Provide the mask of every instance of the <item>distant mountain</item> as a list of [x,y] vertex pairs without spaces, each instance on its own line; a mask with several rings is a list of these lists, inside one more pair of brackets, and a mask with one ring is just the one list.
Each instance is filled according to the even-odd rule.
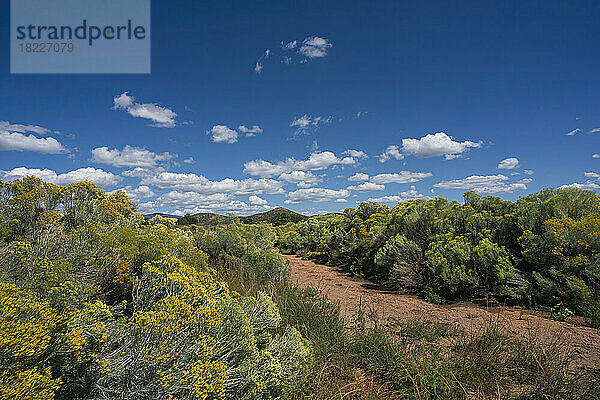
[[177,223],[181,225],[197,224],[200,225],[215,225],[224,224],[236,219],[247,224],[254,224],[264,222],[270,223],[274,225],[282,225],[291,222],[298,222],[307,219],[308,217],[282,207],[277,207],[269,211],[241,217],[227,216],[211,213],[201,213],[180,217]]
[[310,218],[304,215],[303,215],[282,207],[278,207],[271,210],[262,213],[258,213],[250,216],[240,218],[243,222],[252,224],[253,223],[268,222],[274,225],[282,225],[291,222],[295,223]]
[[142,215],[147,219],[150,219],[156,216],[161,216],[161,217],[178,219],[181,217],[176,215],[164,213],[152,213],[150,214],[146,214]]

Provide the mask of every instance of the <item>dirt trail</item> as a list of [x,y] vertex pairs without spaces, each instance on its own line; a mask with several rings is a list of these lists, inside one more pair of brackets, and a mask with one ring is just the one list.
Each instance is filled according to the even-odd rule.
[[398,294],[379,290],[370,282],[355,278],[335,268],[305,260],[297,256],[287,255],[283,257],[290,261],[292,281],[302,287],[309,285],[326,293],[331,300],[339,303],[340,309],[347,326],[352,327],[361,303],[364,311],[374,310],[379,322],[392,328],[400,322],[415,318],[429,321],[446,323],[468,334],[476,334],[481,332],[492,322],[497,322],[506,333],[519,337],[533,337],[538,341],[551,341],[559,338],[569,344],[577,357],[579,366],[591,371],[600,371],[600,330],[551,320],[535,315],[533,311],[512,307],[483,307],[470,303],[456,303],[449,305],[440,306],[426,302],[414,296]]

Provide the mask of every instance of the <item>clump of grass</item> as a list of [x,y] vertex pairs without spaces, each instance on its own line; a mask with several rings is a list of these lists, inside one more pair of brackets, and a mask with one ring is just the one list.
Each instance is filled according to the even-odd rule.
[[400,323],[399,326],[398,334],[413,340],[423,340],[427,342],[434,342],[441,338],[450,336],[454,334],[454,332],[448,324],[436,322],[426,321],[420,319],[416,319]]

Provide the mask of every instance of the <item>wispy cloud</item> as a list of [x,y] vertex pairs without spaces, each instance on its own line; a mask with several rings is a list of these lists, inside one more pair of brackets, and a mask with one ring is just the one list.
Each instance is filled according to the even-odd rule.
[[322,125],[331,123],[333,116],[312,116],[305,114],[300,117],[296,117],[291,121],[289,126],[295,129],[294,136],[303,135],[307,135],[311,134],[314,130],[318,129]]
[[280,59],[281,63],[286,64],[293,64],[297,63],[302,64],[306,63],[311,60],[326,57],[333,44],[329,39],[314,35],[306,37],[302,40],[294,40],[286,42],[281,42],[274,55],[272,49],[266,49],[264,53],[259,57],[255,64],[253,69],[255,73],[262,73],[266,61],[272,57]]

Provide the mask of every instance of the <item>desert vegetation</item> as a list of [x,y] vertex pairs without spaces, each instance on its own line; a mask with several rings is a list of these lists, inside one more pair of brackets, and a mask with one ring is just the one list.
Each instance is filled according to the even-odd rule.
[[481,196],[473,192],[465,192],[463,204],[441,198],[406,201],[390,208],[381,204],[370,202],[345,210],[343,214],[312,218],[294,225],[290,224],[279,228],[279,245],[283,251],[302,254],[336,266],[346,268],[353,273],[404,293],[415,293],[433,303],[479,298],[493,298],[505,304],[521,304],[532,308],[546,307],[556,319],[564,319],[574,313],[583,317],[589,325],[597,327],[600,323],[600,199],[594,192],[576,189],[546,189],[524,197],[513,203],[494,196]]
[[400,329],[393,332],[378,324],[367,308],[356,313],[357,329],[347,330],[336,305],[314,288],[298,288],[289,282],[289,268],[278,249],[310,254],[402,291],[412,291],[438,303],[489,294],[509,302],[557,307],[556,313],[568,318],[567,309],[585,317],[590,325],[597,324],[597,214],[600,201],[594,193],[571,190],[548,190],[513,203],[468,193],[464,205],[439,199],[411,201],[391,208],[368,202],[337,216],[319,217],[284,225],[258,224],[246,225],[235,219],[218,226],[177,225],[174,220],[160,217],[145,220],[122,192],[107,194],[88,182],[59,186],[30,177],[0,184],[0,399],[9,399],[421,399],[514,398],[525,399],[591,399],[600,396],[597,382],[591,374],[571,369],[572,358],[558,338],[553,345],[540,344],[534,337],[515,340],[504,335],[501,326],[485,326],[481,335],[471,336],[422,321],[406,321]]

